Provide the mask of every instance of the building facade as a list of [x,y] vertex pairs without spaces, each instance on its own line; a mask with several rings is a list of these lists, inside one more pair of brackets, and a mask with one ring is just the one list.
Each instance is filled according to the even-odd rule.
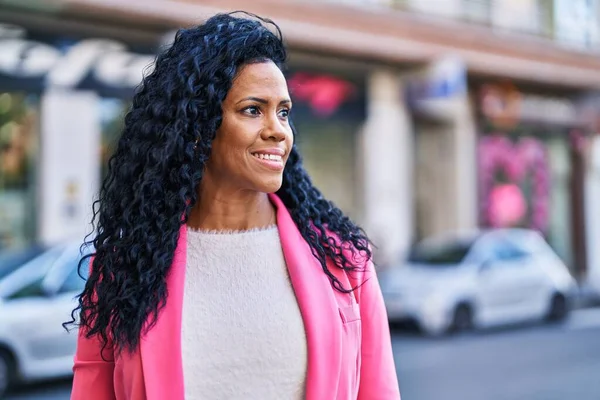
[[[566,2],[508,1],[482,2],[448,1],[440,8],[439,2],[376,0],[369,1],[181,0],[141,1],[58,0],[0,7],[0,140],[2,147],[0,186],[0,246],[7,247],[35,241],[53,242],[88,233],[92,198],[96,192],[133,90],[161,44],[168,43],[176,27],[192,25],[217,12],[242,9],[272,18],[282,29],[290,50],[290,67],[287,74],[295,104],[294,119],[300,133],[298,139],[308,169],[320,189],[363,226],[377,247],[377,260],[382,266],[396,262],[416,239],[440,233],[510,223],[545,229],[550,241],[577,274],[585,274],[587,243],[583,201],[585,184],[574,182],[588,171],[585,147],[595,132],[575,121],[532,121],[520,113],[510,127],[489,116],[483,93],[493,87],[514,87],[530,108],[542,107],[539,98],[571,104],[582,95],[600,88],[600,60],[595,53],[598,46],[597,33],[585,2],[574,2],[576,12],[553,13]],[[502,166],[485,164],[489,155],[503,152],[524,153],[517,177],[503,178]],[[521,209],[518,220],[500,206],[517,187]],[[528,149],[545,155],[529,160]],[[551,176],[558,184],[544,183]]]

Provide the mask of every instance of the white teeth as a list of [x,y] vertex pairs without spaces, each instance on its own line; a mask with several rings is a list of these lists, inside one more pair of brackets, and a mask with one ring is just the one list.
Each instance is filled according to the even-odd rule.
[[282,159],[282,157],[278,155],[268,154],[259,153],[255,153],[254,156],[258,158],[263,159],[277,161],[281,161]]

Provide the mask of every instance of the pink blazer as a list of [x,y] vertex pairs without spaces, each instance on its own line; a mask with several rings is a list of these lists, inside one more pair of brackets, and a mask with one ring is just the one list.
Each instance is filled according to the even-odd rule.
[[[297,228],[285,206],[277,196],[271,194],[270,199],[277,209],[278,228],[289,273],[304,322],[308,344],[308,360],[306,384],[306,400],[400,400],[400,395],[392,352],[387,318],[378,282],[371,261],[364,272],[350,275],[332,265],[328,266],[346,286],[367,280],[354,294],[343,294],[334,289]],[[71,400],[184,400],[184,384],[181,351],[181,318],[186,260],[186,227],[182,226],[172,265],[167,280],[169,296],[156,324],[142,339],[138,351],[116,357],[105,353],[106,362],[100,355],[99,341],[87,339],[80,330],[74,364],[74,377]]]

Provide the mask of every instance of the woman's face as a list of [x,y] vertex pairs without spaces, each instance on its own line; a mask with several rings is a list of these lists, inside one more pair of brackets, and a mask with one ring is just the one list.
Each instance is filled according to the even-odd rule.
[[284,167],[293,144],[293,137],[288,119],[288,115],[292,106],[285,78],[279,68],[272,61],[244,65],[239,71],[222,105],[223,117],[221,125],[212,144],[211,154],[206,167],[205,177],[222,189],[247,190],[270,193],[275,192],[281,187]]

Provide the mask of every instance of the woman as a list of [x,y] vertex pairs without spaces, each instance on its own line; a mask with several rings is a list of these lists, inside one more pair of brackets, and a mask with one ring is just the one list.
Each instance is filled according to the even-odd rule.
[[80,329],[74,368],[72,399],[147,399],[151,400],[194,399],[400,399],[385,311],[373,267],[367,237],[311,184],[297,151],[289,116],[292,104],[281,68],[287,56],[278,27],[274,34],[256,19],[219,13],[198,27],[178,31],[173,45],[157,59],[155,69],[144,81],[125,120],[125,127],[95,209],[98,236],[92,241],[96,249],[86,287],[79,299]]

